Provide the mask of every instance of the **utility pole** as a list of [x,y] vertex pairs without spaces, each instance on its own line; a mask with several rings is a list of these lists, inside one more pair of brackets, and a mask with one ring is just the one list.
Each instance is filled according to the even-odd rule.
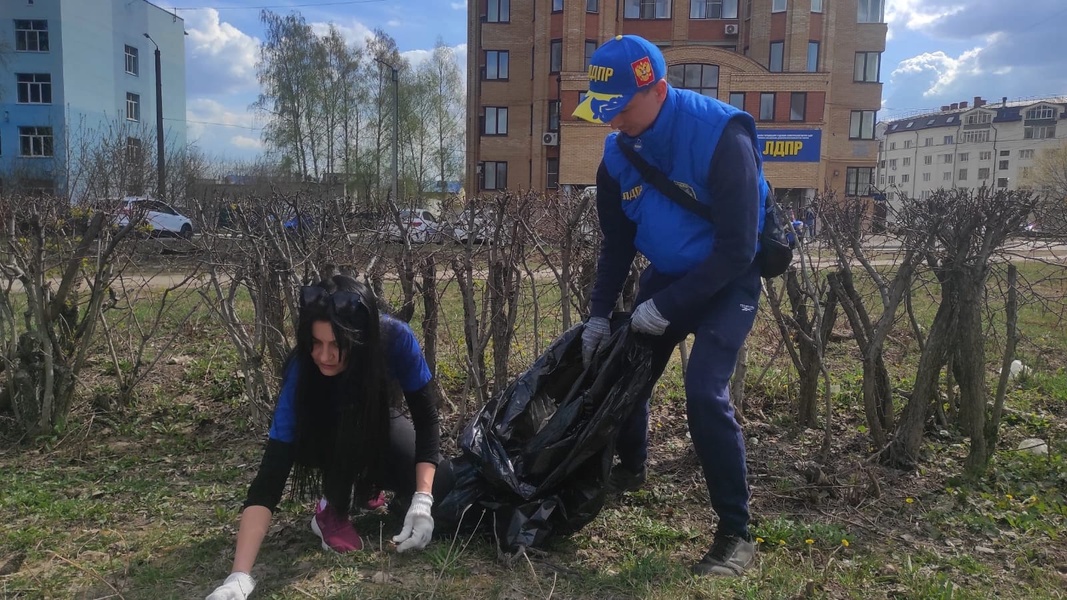
[[166,183],[163,118],[163,106],[161,72],[161,54],[158,44],[152,39],[148,33],[143,33],[144,37],[151,41],[155,47],[154,57],[156,92],[156,125],[157,147],[157,193],[159,200],[165,199]]
[[393,116],[392,149],[393,153],[392,162],[391,198],[393,202],[398,202],[398,141],[399,121],[398,117],[399,97],[398,88],[399,84],[398,75],[398,68],[376,57],[375,61],[391,70],[391,79],[393,83]]

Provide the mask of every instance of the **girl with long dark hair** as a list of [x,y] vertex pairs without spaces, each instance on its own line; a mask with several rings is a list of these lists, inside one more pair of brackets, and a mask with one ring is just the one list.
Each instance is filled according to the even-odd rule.
[[[348,518],[350,505],[380,506],[382,489],[395,491],[392,508],[408,506],[402,532],[393,538],[399,552],[426,547],[433,532],[432,505],[440,437],[437,404],[431,375],[414,334],[407,324],[378,311],[376,299],[367,285],[338,274],[315,285],[301,288],[296,346],[287,361],[279,396],[260,469],[251,485],[241,515],[232,572],[207,600],[245,600],[256,584],[250,573],[291,471],[293,496],[319,498],[310,525],[325,549],[340,552],[360,550],[364,543]],[[402,396],[411,415],[410,421],[397,410]]]

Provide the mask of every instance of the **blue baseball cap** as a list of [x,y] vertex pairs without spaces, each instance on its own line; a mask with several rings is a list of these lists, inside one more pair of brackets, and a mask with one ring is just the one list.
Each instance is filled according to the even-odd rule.
[[617,35],[600,46],[592,55],[588,72],[589,90],[585,100],[572,112],[573,116],[595,123],[609,123],[629,102],[639,92],[652,86],[666,75],[666,63],[661,51],[653,44],[643,38],[633,35]]

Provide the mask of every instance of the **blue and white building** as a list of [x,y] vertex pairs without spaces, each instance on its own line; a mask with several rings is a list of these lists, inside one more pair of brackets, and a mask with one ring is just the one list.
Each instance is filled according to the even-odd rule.
[[6,193],[23,186],[67,194],[75,201],[85,194],[87,174],[84,154],[105,140],[112,146],[124,143],[127,156],[144,158],[153,177],[156,151],[156,86],[154,53],[158,44],[161,62],[165,146],[171,151],[186,147],[186,116],[184,24],[181,18],[144,0],[1,0],[0,5],[0,180]]

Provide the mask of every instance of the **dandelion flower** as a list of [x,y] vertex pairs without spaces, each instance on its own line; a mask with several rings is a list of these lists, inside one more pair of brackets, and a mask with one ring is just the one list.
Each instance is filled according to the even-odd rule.
[[915,502],[914,498],[910,497],[908,497],[904,500],[907,504],[911,504]]
[[845,548],[849,547],[850,544],[848,540],[843,538],[841,541],[842,546],[847,547]]
[[780,539],[778,543],[781,547],[782,546],[786,545],[786,541],[784,539]]
[[1010,501],[1013,500],[1013,495],[1009,494],[1006,494],[1006,499]]
[[805,540],[805,543],[809,545],[813,545],[814,544],[814,540],[810,538],[809,538]]
[[764,539],[760,537],[756,537],[755,540],[757,544],[760,544],[764,543],[765,540]]

